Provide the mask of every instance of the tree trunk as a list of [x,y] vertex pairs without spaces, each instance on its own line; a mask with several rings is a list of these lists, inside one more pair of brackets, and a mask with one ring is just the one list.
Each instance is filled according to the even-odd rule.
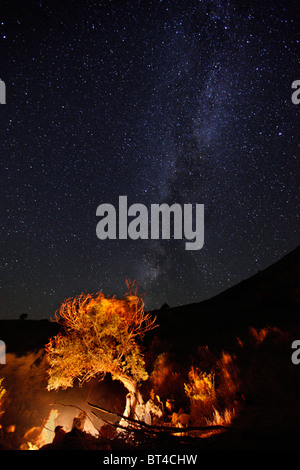
[[[142,421],[144,416],[145,408],[144,402],[141,394],[139,390],[136,382],[132,379],[127,377],[121,376],[115,377],[122,382],[124,386],[130,392],[126,396],[126,404],[125,409],[122,416],[129,417]],[[128,425],[128,421],[121,419],[120,423],[123,427]]]

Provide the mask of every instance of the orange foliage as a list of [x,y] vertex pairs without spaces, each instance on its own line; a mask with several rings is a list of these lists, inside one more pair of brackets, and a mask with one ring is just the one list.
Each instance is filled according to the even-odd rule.
[[64,331],[51,339],[46,348],[47,355],[50,366],[49,372],[48,389],[64,388],[72,386],[75,378],[82,382],[96,375],[102,379],[107,372],[111,374],[113,378],[121,380],[127,388],[134,388],[136,383],[147,378],[144,361],[137,340],[143,338],[144,334],[155,327],[155,318],[144,311],[144,304],[142,300],[137,294],[136,284],[127,282],[128,292],[123,299],[112,298],[107,297],[101,292],[94,294],[81,294],[73,299],[68,299],[63,302],[55,317],[56,321],[62,324]]
[[98,324],[93,321],[100,308],[108,323],[116,314],[121,319],[122,327],[126,329],[127,333],[132,337],[138,336],[142,338],[146,332],[154,328],[155,320],[149,313],[145,313],[144,308],[144,303],[141,297],[138,295],[136,285],[127,281],[126,283],[128,291],[124,299],[118,299],[114,296],[110,298],[105,296],[101,291],[95,294],[86,294],[82,293],[73,299],[70,298],[65,300],[54,316],[56,321],[63,324],[65,328],[82,332],[90,328],[92,322],[96,329]]

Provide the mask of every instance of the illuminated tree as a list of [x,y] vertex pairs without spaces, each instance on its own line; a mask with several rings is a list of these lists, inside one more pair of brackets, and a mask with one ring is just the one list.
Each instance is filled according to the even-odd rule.
[[72,299],[65,300],[55,315],[55,320],[61,324],[64,329],[58,335],[52,338],[46,346],[47,359],[49,364],[48,390],[72,387],[76,378],[82,383],[96,376],[102,380],[108,372],[115,379],[120,380],[129,391],[131,395],[131,405],[134,410],[138,403],[142,403],[142,398],[138,389],[140,383],[148,378],[143,357],[139,343],[146,332],[154,328],[156,319],[144,311],[144,303],[137,293],[135,285],[127,283],[128,292],[123,299],[109,298],[105,297],[103,293],[91,294],[82,294]]

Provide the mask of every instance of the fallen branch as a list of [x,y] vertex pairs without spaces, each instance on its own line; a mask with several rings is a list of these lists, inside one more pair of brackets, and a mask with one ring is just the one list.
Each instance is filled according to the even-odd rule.
[[112,423],[106,420],[101,417],[101,418],[98,416],[92,411],[93,416],[101,420],[105,423],[111,425],[111,426],[116,428],[120,428],[124,430],[129,433],[132,432],[143,433],[144,435],[144,430],[138,428],[128,427],[121,425],[118,423]]
[[[88,402],[88,405],[98,410],[108,414],[111,414],[126,420],[130,423],[134,423],[135,425],[142,426],[146,430],[152,431],[154,433],[162,432],[166,431],[170,433],[186,433],[190,431],[204,431],[219,430],[223,429],[224,430],[228,430],[228,427],[220,425],[197,426],[183,427],[175,427],[159,425],[150,425],[142,421],[139,421],[129,417],[125,417],[124,415],[114,412],[107,410],[97,405],[92,404]],[[134,427],[132,430],[135,431]]]

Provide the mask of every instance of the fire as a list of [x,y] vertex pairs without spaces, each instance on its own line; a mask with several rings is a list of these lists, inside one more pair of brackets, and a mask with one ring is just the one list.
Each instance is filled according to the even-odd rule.
[[4,400],[4,395],[6,394],[6,390],[2,384],[2,383],[4,379],[5,378],[0,378],[0,418],[1,416],[4,412],[2,409]]
[[33,427],[27,431],[25,435],[24,434],[25,443],[21,445],[21,450],[38,450],[43,446],[52,442],[54,435],[55,426],[55,422],[58,416],[58,412],[56,409],[52,409],[50,412],[45,424],[38,427]]
[[209,373],[203,372],[196,368],[192,367],[189,373],[189,377],[190,383],[184,385],[185,390],[188,397],[194,400],[200,400],[205,401],[209,399],[215,399],[215,374],[213,370]]
[[[67,417],[56,409],[51,409],[48,417],[44,424],[38,427],[32,427],[25,433],[24,438],[25,442],[20,447],[21,450],[38,450],[42,447],[53,443],[57,438],[56,436],[57,430],[61,437],[72,429],[76,428],[94,437],[98,436],[99,432],[95,427],[92,421],[88,419],[88,415],[82,410],[79,415],[74,417],[72,426],[70,420],[70,415]],[[72,404],[71,408],[76,408],[78,407]]]
[[210,359],[212,369],[208,372],[202,370],[196,367],[191,367],[188,376],[189,382],[184,384],[185,392],[190,401],[190,408],[191,420],[195,426],[199,426],[208,425],[213,426],[217,425],[224,426],[230,425],[237,414],[239,407],[239,402],[238,398],[239,394],[239,371],[236,362],[236,357],[226,352],[222,351],[220,359],[218,359],[209,353],[208,348],[202,349]]
[[223,412],[219,412],[215,407],[214,410],[213,416],[211,420],[207,419],[207,425],[223,425],[221,426],[229,425],[231,424],[233,419],[236,415],[236,411],[233,407],[233,409],[226,408]]
[[256,329],[252,327],[250,329],[250,334],[254,339],[257,345],[261,344],[264,341],[268,334],[270,329],[266,327],[259,330]]

